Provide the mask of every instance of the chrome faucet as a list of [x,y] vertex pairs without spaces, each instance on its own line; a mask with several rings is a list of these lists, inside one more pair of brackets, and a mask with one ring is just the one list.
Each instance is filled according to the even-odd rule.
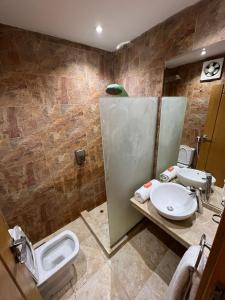
[[188,188],[190,191],[189,195],[193,195],[191,196],[196,197],[197,205],[197,212],[201,214],[203,213],[203,197],[202,188],[198,188],[190,187]]
[[211,173],[207,173],[206,171],[206,178],[205,193],[205,200],[208,202],[210,198],[211,194],[212,180],[212,175]]
[[197,206],[197,210],[201,215],[203,212],[203,197],[202,188],[198,188],[197,190],[196,188],[196,192]]

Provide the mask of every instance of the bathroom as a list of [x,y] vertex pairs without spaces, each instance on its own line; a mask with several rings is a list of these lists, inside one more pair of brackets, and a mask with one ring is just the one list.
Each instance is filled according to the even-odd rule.
[[[0,165],[0,299],[125,299],[223,299],[225,288],[224,265],[225,241],[223,233],[225,228],[223,189],[225,176],[223,129],[225,70],[223,66],[225,54],[225,0],[189,0],[117,1],[32,1],[24,0],[19,4],[14,0],[1,0],[0,5],[0,156]],[[199,250],[194,262],[200,266],[205,259],[203,271],[197,273],[197,286],[187,283],[187,268],[182,272],[181,264],[190,252]],[[178,220],[174,214],[178,198],[183,192],[192,205],[190,216],[183,216],[184,220]],[[143,204],[134,193],[145,184],[143,190],[148,194]],[[37,262],[38,267],[28,265],[31,259]],[[165,202],[167,215],[160,211]],[[179,199],[186,206],[185,197]],[[51,270],[51,261],[55,263]]]

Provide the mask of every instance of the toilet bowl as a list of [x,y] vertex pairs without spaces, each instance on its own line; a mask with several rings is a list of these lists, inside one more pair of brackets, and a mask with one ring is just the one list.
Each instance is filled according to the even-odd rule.
[[[78,253],[79,249],[79,241],[76,235],[70,230],[66,230],[58,234],[46,242],[42,244],[38,247],[34,249],[31,243],[19,226],[15,226],[10,233],[12,237],[18,239],[19,237],[26,236],[26,259],[25,264],[31,273],[43,298],[48,299],[58,291],[64,287],[73,277],[73,272],[72,263],[74,259]],[[16,235],[11,232],[16,230]]]
[[34,250],[36,260],[38,277],[37,285],[41,293],[46,300],[53,294],[54,294],[59,290],[67,283],[72,279],[73,274],[73,270],[70,270],[72,262],[76,256],[79,250],[79,243],[78,239],[75,234],[71,231],[65,230],[42,245]]
[[36,259],[38,274],[38,283],[37,281],[38,286],[42,284],[67,264],[68,264],[74,259],[77,254],[79,250],[79,242],[75,234],[72,231],[66,230],[54,237],[34,250],[35,255]]

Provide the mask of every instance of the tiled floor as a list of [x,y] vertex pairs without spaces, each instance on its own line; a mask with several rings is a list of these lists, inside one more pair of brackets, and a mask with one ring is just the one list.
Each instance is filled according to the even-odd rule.
[[[147,300],[164,299],[167,287],[179,261],[180,257],[172,251],[176,249],[178,254],[181,254],[183,250],[179,245],[153,224],[148,222],[144,223],[142,230],[131,238],[120,250],[109,259],[106,256],[82,219],[79,218],[61,229],[69,229],[75,232],[79,239],[80,243],[80,251],[74,262],[75,277],[67,286],[54,297],[54,299],[67,300],[106,300],[110,299],[121,300]],[[168,244],[172,249],[167,246]]]
[[85,221],[95,236],[104,248],[104,249],[108,255],[109,256],[110,256],[120,247],[125,243],[128,237],[126,236],[121,239],[117,244],[112,247],[110,247],[110,239],[109,226],[108,213],[107,206],[107,202],[104,202],[104,203],[98,206],[90,211],[85,211],[81,213],[82,216]]

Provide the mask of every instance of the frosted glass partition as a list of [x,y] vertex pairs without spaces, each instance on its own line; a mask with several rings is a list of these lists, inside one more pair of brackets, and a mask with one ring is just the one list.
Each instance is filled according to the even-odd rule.
[[158,148],[157,163],[156,174],[157,176],[167,168],[172,165],[176,165],[178,157],[179,149],[183,127],[186,109],[187,101],[186,97],[162,97],[161,114],[160,120],[159,139]]
[[139,212],[130,205],[129,199],[132,197],[135,190],[152,177],[153,164],[157,114],[157,98],[149,97],[126,97],[108,97],[100,99],[101,124],[103,145],[105,176],[109,222],[110,242],[113,245],[144,217]]

